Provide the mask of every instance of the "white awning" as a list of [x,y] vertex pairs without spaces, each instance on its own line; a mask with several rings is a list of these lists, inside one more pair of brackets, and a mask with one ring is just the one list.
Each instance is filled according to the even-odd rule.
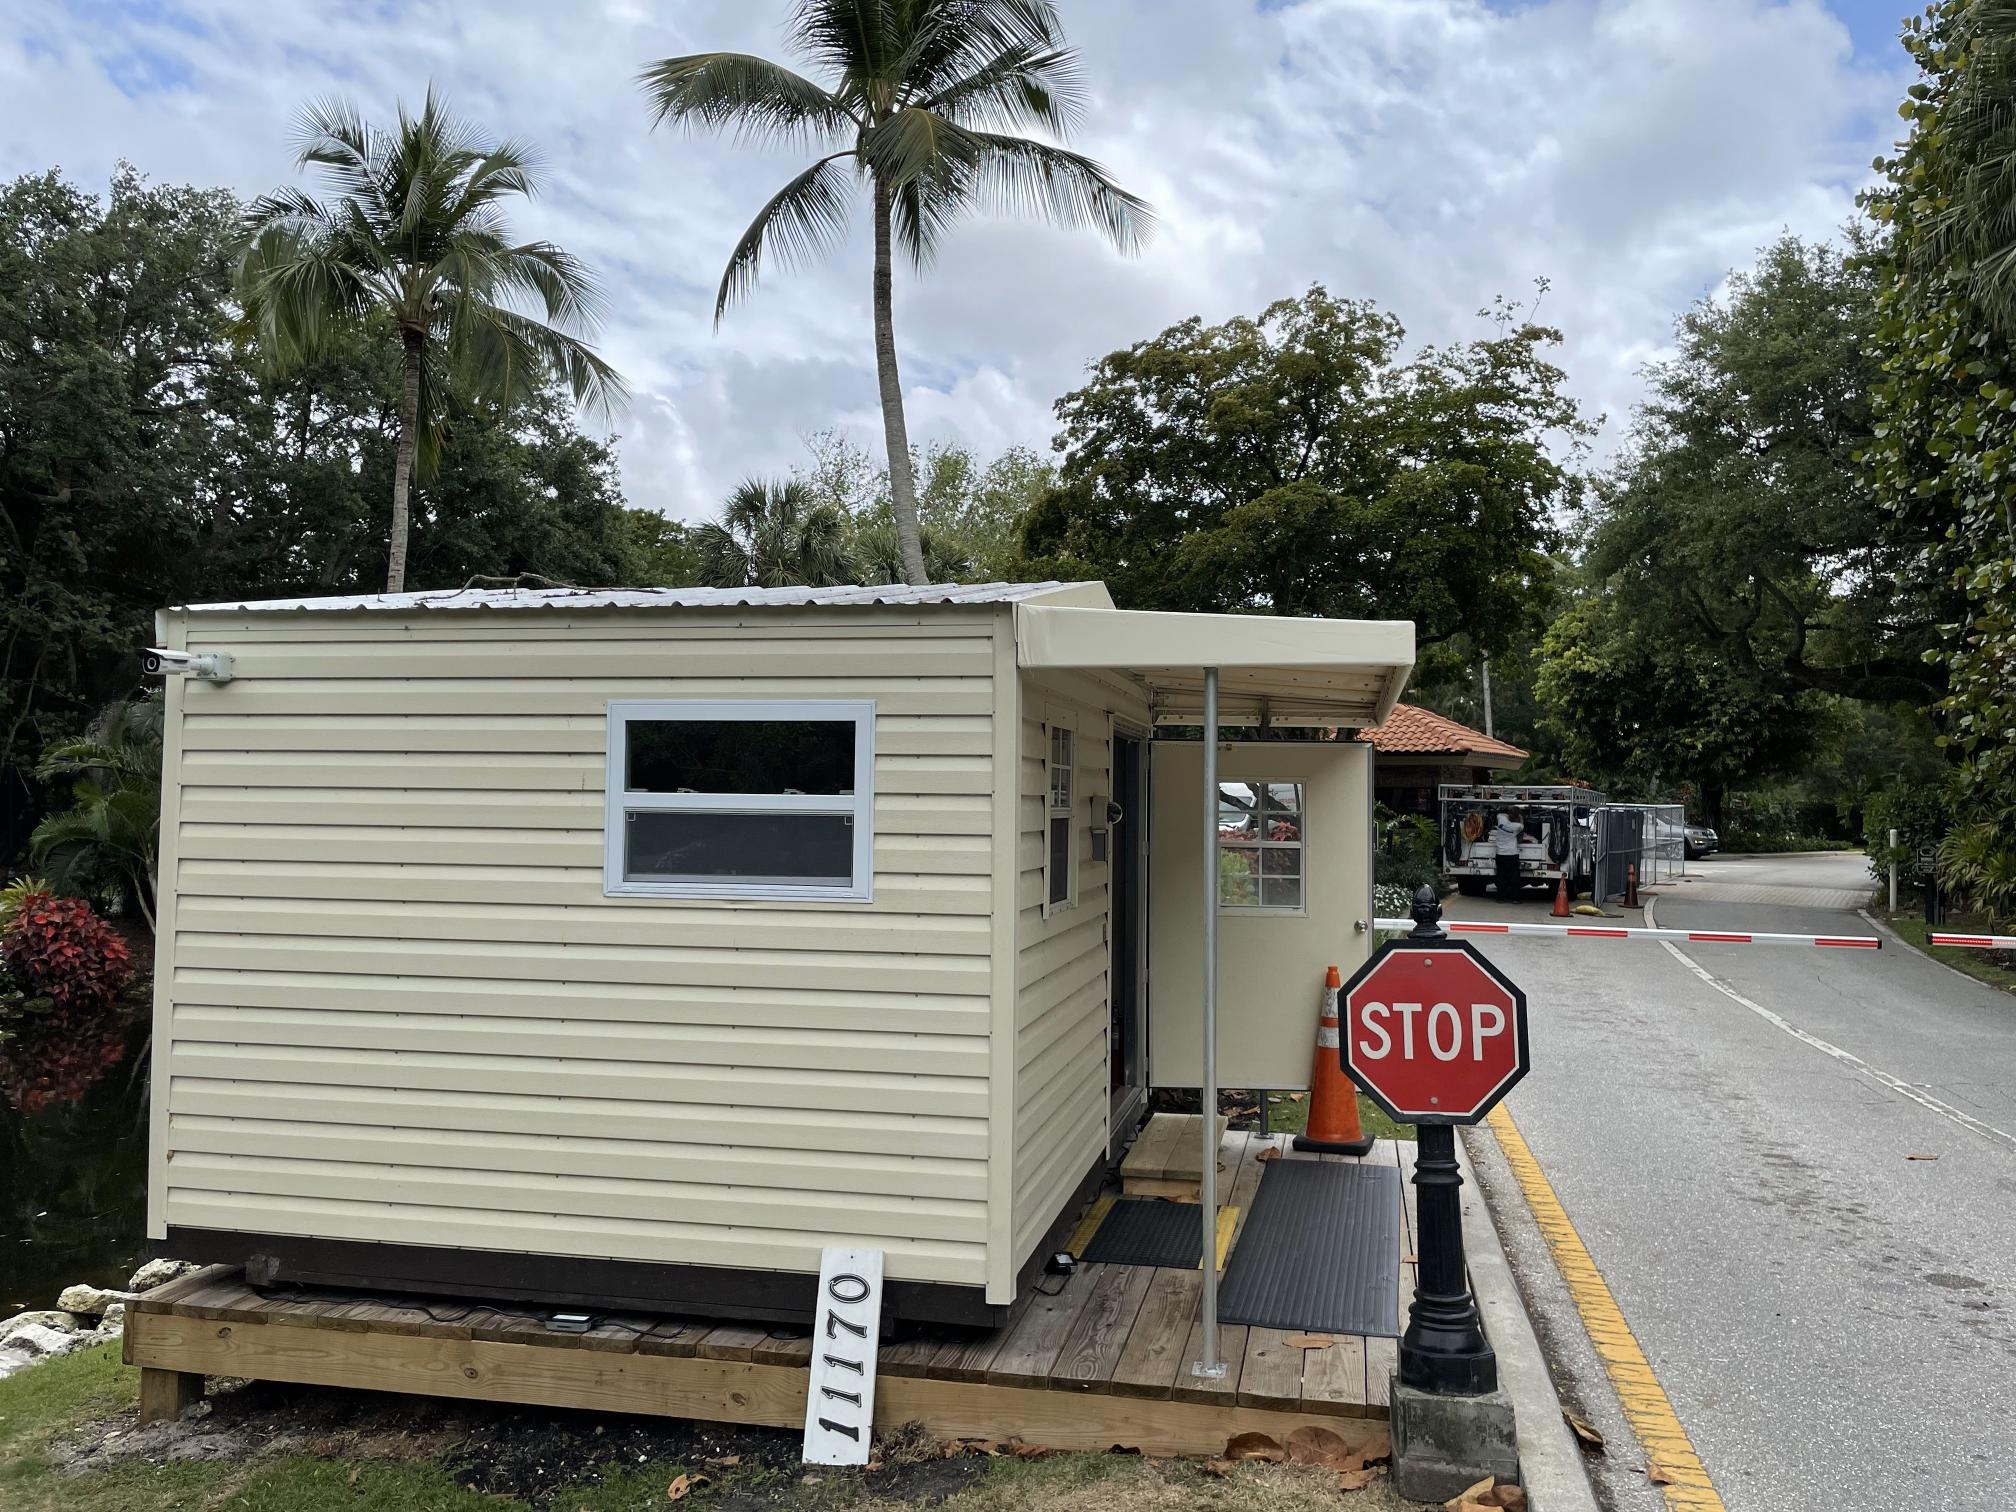
[[1414,628],[1409,621],[1362,621],[1141,611],[1019,603],[1016,607],[1018,663],[1025,669],[1103,670],[1126,676],[1145,687],[1161,723],[1196,724],[1203,720],[1203,669],[1220,670],[1220,724],[1327,725],[1361,728],[1387,720],[1414,664]]

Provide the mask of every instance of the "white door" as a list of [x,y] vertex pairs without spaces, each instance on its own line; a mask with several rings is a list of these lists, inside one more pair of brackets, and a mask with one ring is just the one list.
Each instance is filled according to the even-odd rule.
[[[1369,954],[1372,855],[1370,746],[1350,741],[1221,743],[1218,761],[1218,1081],[1229,1087],[1288,1089],[1308,1087],[1326,967],[1336,964],[1346,976]],[[1158,741],[1151,746],[1149,1039],[1150,1081],[1157,1087],[1196,1087],[1201,1079],[1203,848],[1202,744]]]

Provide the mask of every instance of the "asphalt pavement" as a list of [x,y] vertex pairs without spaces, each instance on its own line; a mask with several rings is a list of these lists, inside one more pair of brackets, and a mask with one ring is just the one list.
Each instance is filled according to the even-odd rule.
[[[1898,1512],[2002,1512],[2016,1502],[2016,1000],[1889,941],[1881,952],[1507,937],[1479,943],[1528,993],[1533,1071],[1506,1103],[1589,1250],[1726,1505],[1737,1512],[1806,1512],[1846,1505]],[[1487,1130],[1470,1130],[1469,1143],[1563,1395],[1611,1439],[1594,1469],[1606,1503],[1629,1512],[1663,1505],[1570,1297]],[[1712,857],[1653,900],[1660,927],[1870,934],[1852,906],[1870,890],[1861,856]],[[1546,918],[1546,902],[1455,899],[1451,915]]]

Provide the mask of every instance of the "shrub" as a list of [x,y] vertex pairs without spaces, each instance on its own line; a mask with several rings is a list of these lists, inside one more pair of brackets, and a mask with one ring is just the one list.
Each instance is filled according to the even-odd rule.
[[[1920,849],[1937,846],[1953,825],[1954,811],[1953,785],[1949,776],[1933,780],[1899,781],[1870,795],[1864,806],[1865,846],[1870,857],[1872,876],[1882,879],[1893,860],[1905,877],[1913,877]],[[1898,845],[1890,846],[1887,833],[1894,827],[1898,832]]]
[[43,891],[22,895],[0,940],[0,1019],[4,1019],[5,1043],[0,1045],[0,1088],[17,1111],[34,1114],[56,1104],[75,1101],[125,1057],[129,1022],[123,997],[135,978],[126,941],[83,900],[55,898]]
[[1440,889],[1441,875],[1435,822],[1423,816],[1397,814],[1381,805],[1375,811],[1375,832],[1377,836],[1374,876],[1375,883],[1387,884],[1404,889],[1409,898],[1422,884]]

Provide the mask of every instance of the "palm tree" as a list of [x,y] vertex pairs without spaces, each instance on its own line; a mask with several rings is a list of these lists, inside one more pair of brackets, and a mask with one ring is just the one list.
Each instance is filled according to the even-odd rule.
[[869,187],[874,240],[873,287],[874,342],[896,527],[906,582],[927,582],[891,315],[893,242],[899,242],[915,269],[927,266],[950,226],[963,212],[1034,214],[1061,225],[1092,225],[1125,253],[1138,248],[1153,218],[1145,202],[1119,188],[1096,162],[1049,142],[1014,133],[1035,128],[1061,140],[1081,113],[1078,71],[1052,0],[798,0],[787,26],[794,49],[833,78],[829,87],[769,60],[731,52],[664,58],[639,75],[658,121],[727,130],[744,137],[814,145],[822,154],[764,205],[731,254],[717,294],[716,324],[732,300],[753,288],[767,250],[793,261],[833,246],[845,232],[850,178]]
[[847,546],[847,517],[831,502],[820,502],[801,481],[780,482],[750,479],[738,486],[723,505],[719,519],[696,526],[691,539],[698,556],[700,582],[715,587],[829,586],[854,581]]
[[153,930],[163,751],[163,703],[156,692],[108,708],[87,735],[46,748],[36,773],[40,778],[74,777],[74,807],[45,817],[29,836],[32,862],[46,868],[50,881],[65,891],[123,897],[133,905]]
[[619,377],[587,344],[598,302],[596,282],[579,260],[548,242],[511,242],[500,205],[508,196],[534,194],[540,178],[529,148],[510,140],[482,146],[468,126],[450,116],[431,88],[417,118],[401,107],[396,131],[367,125],[346,102],[326,101],[308,106],[300,124],[297,167],[319,169],[332,194],[326,202],[291,187],[260,197],[248,211],[245,244],[238,272],[239,296],[264,357],[277,371],[295,369],[322,354],[345,324],[362,323],[400,344],[402,377],[387,578],[388,593],[405,588],[411,477],[438,461],[445,393],[452,377],[473,395],[507,404],[527,387],[558,376],[581,402],[604,409],[623,394]]

